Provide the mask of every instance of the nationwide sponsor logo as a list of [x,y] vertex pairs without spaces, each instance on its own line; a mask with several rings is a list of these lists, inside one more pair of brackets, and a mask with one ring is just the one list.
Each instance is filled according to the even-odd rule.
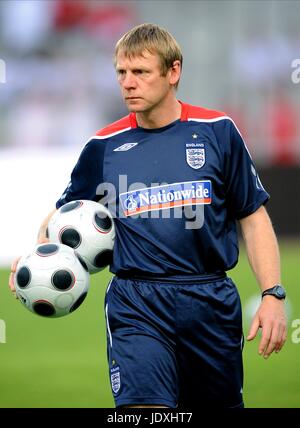
[[120,194],[120,202],[125,216],[129,216],[148,211],[161,210],[169,208],[174,208],[179,206],[211,204],[212,199],[211,184],[211,180],[205,180],[203,181],[194,181],[169,184],[144,188]]
[[134,146],[138,145],[138,142],[133,142],[135,143],[126,143],[114,149],[113,151],[117,152],[120,151],[127,151],[134,147]]
[[204,144],[202,143],[187,143],[186,146],[186,160],[189,166],[193,168],[194,169],[200,169],[205,163],[205,151]]

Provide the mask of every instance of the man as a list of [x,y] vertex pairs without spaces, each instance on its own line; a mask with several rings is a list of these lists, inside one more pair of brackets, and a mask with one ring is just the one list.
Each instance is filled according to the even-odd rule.
[[[238,255],[238,240],[235,221],[240,221],[250,263],[264,296],[252,323],[247,339],[251,341],[262,327],[259,353],[266,358],[274,351],[279,352],[287,338],[284,305],[284,291],[280,285],[280,265],[277,241],[269,218],[264,206],[269,197],[262,186],[248,151],[233,121],[222,112],[192,106],[176,100],[176,89],[181,75],[182,55],[176,40],[166,31],[156,25],[143,24],[126,33],[116,45],[115,66],[123,98],[129,110],[129,115],[99,131],[85,146],[71,176],[71,182],[58,202],[56,208],[72,200],[81,199],[99,200],[103,187],[98,185],[106,182],[110,201],[115,188],[116,239],[111,270],[115,275],[107,289],[105,305],[107,324],[108,352],[111,386],[117,406],[144,407],[206,406],[243,407],[242,389],[243,383],[242,353],[243,341],[240,299],[236,287],[225,272],[236,266]],[[45,241],[48,217],[40,228],[39,241]]]

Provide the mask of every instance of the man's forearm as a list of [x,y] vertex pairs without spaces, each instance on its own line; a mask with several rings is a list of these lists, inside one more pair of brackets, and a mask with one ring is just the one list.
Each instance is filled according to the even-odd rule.
[[253,214],[245,218],[240,221],[242,232],[245,242],[249,262],[262,291],[271,287],[281,282],[280,263],[280,257],[277,239],[269,217],[264,207],[261,207]]
[[38,232],[38,236],[37,240],[39,244],[40,243],[47,239],[47,227],[50,219],[56,210],[57,209],[53,209],[44,220],[42,223]]

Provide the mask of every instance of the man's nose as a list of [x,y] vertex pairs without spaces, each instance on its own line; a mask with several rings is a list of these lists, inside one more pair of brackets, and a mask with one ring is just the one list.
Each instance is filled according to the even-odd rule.
[[136,81],[134,75],[131,73],[126,73],[126,77],[125,75],[123,82],[123,86],[125,89],[134,88],[136,85]]

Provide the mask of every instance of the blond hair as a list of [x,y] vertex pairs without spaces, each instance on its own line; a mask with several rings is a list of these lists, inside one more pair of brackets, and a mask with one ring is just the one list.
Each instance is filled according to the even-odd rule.
[[[174,61],[179,60],[182,68],[183,58],[180,47],[174,37],[166,30],[154,24],[146,23],[135,27],[126,33],[116,44],[114,62],[116,66],[118,53],[121,51],[126,56],[130,58],[132,57],[141,56],[145,50],[153,54],[158,54],[161,64],[162,75],[165,76],[170,68],[173,66]],[[176,83],[176,88],[179,82]]]

